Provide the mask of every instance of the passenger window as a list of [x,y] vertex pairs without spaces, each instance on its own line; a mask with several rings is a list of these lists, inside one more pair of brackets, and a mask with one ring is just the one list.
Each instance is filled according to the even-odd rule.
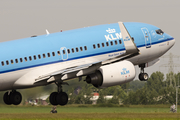
[[80,50],[83,51],[83,49],[84,48],[80,47]]
[[110,43],[106,42],[106,46],[109,46],[109,44]]
[[55,54],[56,53],[52,52],[52,55],[55,56]]
[[38,55],[38,58],[41,59],[41,55]]
[[23,62],[23,60],[24,59],[20,58],[20,62]]
[[100,44],[97,44],[98,48],[100,48]]
[[43,58],[46,58],[45,54],[43,54]]
[[113,41],[110,42],[112,47],[113,44]]
[[133,42],[134,41],[134,37],[132,37]]
[[34,56],[34,60],[36,60],[36,56],[34,54],[33,58]]
[[60,51],[57,51],[57,54],[60,55]]
[[12,65],[14,63],[12,59],[11,62]]
[[2,60],[1,65],[4,66],[4,62]]
[[102,47],[104,47],[104,43],[102,43]]
[[70,54],[70,49],[66,50],[68,51],[68,54]]
[[72,53],[74,53],[74,48],[70,49],[72,50]]
[[30,55],[29,58],[30,62],[32,59],[32,57]]
[[117,41],[115,39],[115,45],[117,45]]
[[120,39],[119,42],[120,45],[122,43]]
[[27,63],[27,57],[24,57],[24,59]]
[[94,43],[93,46],[94,50],[96,47]]
[[18,63],[18,59],[15,59],[15,62]]
[[88,47],[84,46],[84,49],[87,50],[87,48]]
[[79,51],[77,47],[76,50],[77,53]]
[[9,61],[6,61],[6,64],[9,65]]
[[48,57],[50,57],[50,53],[47,53]]
[[63,52],[64,55],[66,53],[64,49]]

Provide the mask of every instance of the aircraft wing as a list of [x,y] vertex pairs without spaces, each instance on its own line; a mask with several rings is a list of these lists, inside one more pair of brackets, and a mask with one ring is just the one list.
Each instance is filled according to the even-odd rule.
[[139,51],[137,47],[131,37],[129,33],[123,23],[124,22],[118,22],[122,35],[126,51],[125,53],[115,57],[107,59],[104,60],[91,63],[82,65],[69,68],[64,69],[62,70],[56,71],[52,73],[45,75],[39,76],[36,80],[35,78],[35,83],[46,80],[47,82],[48,83],[55,82],[57,79],[66,80],[71,78],[84,76],[94,72],[95,71],[100,67],[104,65],[109,64],[116,62],[121,61],[125,59],[133,57],[139,54]]

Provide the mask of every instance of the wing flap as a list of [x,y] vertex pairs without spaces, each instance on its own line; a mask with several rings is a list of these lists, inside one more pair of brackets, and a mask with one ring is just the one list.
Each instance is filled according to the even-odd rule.
[[[79,66],[69,68],[57,71],[54,72],[49,74],[40,76],[36,79],[35,78],[35,83],[43,80],[47,80],[47,82],[52,82],[56,80],[57,78],[61,78],[63,80],[67,79],[69,75],[70,77],[71,73],[77,72],[82,70],[87,69],[94,64],[97,64],[95,63],[89,63],[91,64],[87,64]],[[57,77],[52,77],[54,76],[59,76]]]

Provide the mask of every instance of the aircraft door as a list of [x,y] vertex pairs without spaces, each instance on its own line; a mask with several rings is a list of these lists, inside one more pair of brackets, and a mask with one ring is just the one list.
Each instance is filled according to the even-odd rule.
[[145,44],[146,48],[150,48],[151,46],[151,37],[149,32],[147,28],[141,28],[142,31],[145,39]]
[[62,60],[67,60],[68,58],[67,48],[65,47],[61,47],[60,49]]

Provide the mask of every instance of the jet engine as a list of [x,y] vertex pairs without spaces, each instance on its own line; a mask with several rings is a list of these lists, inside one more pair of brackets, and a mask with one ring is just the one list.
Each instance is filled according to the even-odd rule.
[[120,61],[122,62],[118,62],[111,64],[100,67],[95,73],[91,74],[86,77],[86,82],[93,85],[98,88],[103,88],[118,85],[132,81],[135,77],[136,73],[134,65],[131,62],[127,61]]

